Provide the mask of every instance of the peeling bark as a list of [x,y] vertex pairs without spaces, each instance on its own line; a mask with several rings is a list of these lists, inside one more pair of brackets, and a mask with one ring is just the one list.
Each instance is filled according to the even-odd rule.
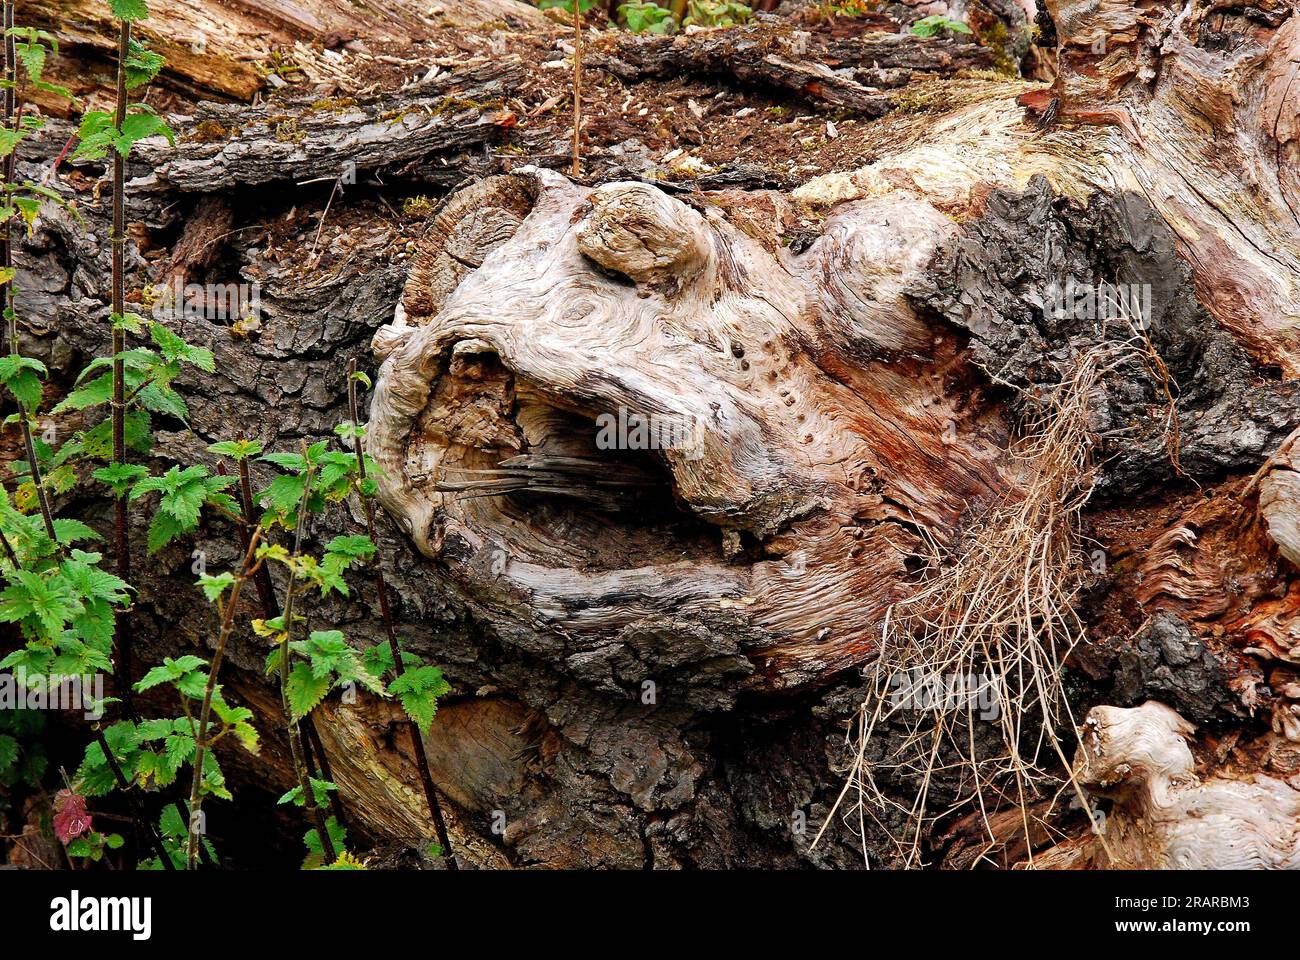
[[843,39],[827,38],[805,31],[778,30],[766,23],[694,37],[617,36],[609,53],[597,52],[589,61],[628,82],[687,74],[715,77],[792,94],[829,109],[874,117],[886,113],[895,104],[895,95],[885,91],[902,89],[920,74],[952,75],[962,70],[990,70],[995,64],[994,52],[976,42],[936,38],[922,41],[910,35],[883,33]]
[[[1023,475],[1008,449],[1033,398],[1114,329],[1045,310],[1045,288],[1070,281],[1150,284],[1149,338],[1174,388],[1138,364],[1116,367],[1096,401],[1097,478],[1085,531],[1102,553],[1080,609],[1090,629],[1067,665],[1079,682],[1077,716],[1100,704],[1079,757],[1093,791],[1113,790],[1114,863],[1295,865],[1294,836],[1228,858],[1218,835],[1187,828],[1193,809],[1232,809],[1261,832],[1295,812],[1300,706],[1292,433],[1300,423],[1295,354],[1300,244],[1295,165],[1297,30],[1294,6],[1051,2],[1061,73],[1052,83],[948,75],[985,61],[970,44],[878,38],[854,48],[813,36],[800,69],[787,39],[743,46],[765,28],[615,43],[606,68],[635,81],[669,69],[735,76],[838,108],[879,114],[856,169],[820,175],[792,190],[694,190],[690,184],[574,183],[546,167],[545,144],[522,141],[523,157],[432,164],[506,134],[487,102],[512,96],[524,69],[506,57],[327,112],[301,102],[262,108],[204,105],[192,112],[177,152],[152,151],[136,175],[132,215],[163,247],[127,256],[137,286],[174,275],[261,283],[261,327],[250,336],[203,317],[177,320],[182,334],[215,350],[221,375],[191,386],[192,432],[165,423],[157,455],[200,459],[204,445],[246,425],[270,445],[327,437],[342,418],[346,361],[379,362],[368,446],[385,469],[380,543],[404,647],[442,665],[455,685],[425,746],[465,866],[848,866],[891,862],[889,844],[836,823],[816,850],[793,823],[821,824],[841,784],[845,727],[864,697],[859,671],[876,657],[884,612],[913,591],[925,556],[956,549],[994,505],[1016,497]],[[315,211],[295,236],[237,231],[213,259],[165,239],[196,204],[229,194],[235,229],[253,224],[241,205],[255,195],[270,221],[292,216],[303,196],[275,194],[287,183],[336,174],[345,163],[450,186],[469,173],[496,173],[446,197],[421,231],[354,196],[332,208],[346,228],[326,236],[311,271],[302,268],[319,227]],[[328,703],[319,726],[356,833],[405,864],[424,825],[418,781],[392,707],[361,697],[358,704]],[[65,375],[102,345],[107,250],[59,213],[46,214],[19,255],[25,347]],[[1080,866],[1100,863],[1081,813],[1063,816],[1068,843],[998,815],[955,819],[926,839],[931,863]],[[234,537],[218,523],[164,554],[140,586],[139,659],[203,649],[210,635],[189,600],[189,549],[209,550],[209,565],[234,562]],[[275,709],[255,643],[245,636],[228,653],[231,690],[262,713]],[[363,644],[383,636],[366,586],[311,613]],[[263,760],[230,762],[232,778],[253,785],[285,781],[289,754],[271,736]],[[636,430],[633,413],[662,427],[657,447],[609,450],[601,429]],[[1122,782],[1094,749],[1104,738],[1133,763]],[[355,530],[361,518],[337,516],[313,535]],[[1188,725],[1169,709],[1204,724],[1192,767]],[[213,831],[231,837],[230,812],[213,803]],[[83,213],[102,220],[82,168]],[[31,156],[19,174],[41,176],[50,158]],[[63,143],[54,124],[39,148],[52,156]],[[1179,428],[1172,457],[1165,426],[1172,410]],[[286,264],[270,254],[286,243],[300,255]],[[94,521],[105,505],[75,504]]]

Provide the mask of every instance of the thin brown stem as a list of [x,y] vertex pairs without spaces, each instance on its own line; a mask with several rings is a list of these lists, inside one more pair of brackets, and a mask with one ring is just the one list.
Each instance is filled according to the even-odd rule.
[[[3,9],[3,23],[5,32],[4,51],[4,72],[6,87],[3,93],[4,126],[12,130],[16,122],[16,87],[17,61],[14,37],[10,32],[14,26],[15,3],[5,1]],[[7,270],[13,267],[11,221],[6,220],[0,233],[0,266]],[[10,151],[3,164],[3,189],[7,201],[12,187],[16,151]],[[18,354],[18,326],[16,314],[9,310],[9,336],[11,353]],[[12,281],[6,279],[0,287],[4,292],[3,302],[12,309],[13,286]]]
[[[239,498],[243,524],[237,524],[243,549],[247,552],[249,532],[255,525],[250,472],[246,458],[238,461],[239,473]],[[314,751],[324,780],[332,782],[333,778],[331,767],[312,717],[308,715],[298,724],[307,737],[303,741],[304,759],[309,769],[310,775],[314,776],[311,757]],[[280,610],[274,587],[265,564],[258,564],[254,570],[253,580],[264,619],[273,619]],[[340,825],[346,824],[341,800],[336,791],[329,794],[331,810]],[[225,466],[219,463],[218,468],[219,473],[225,474]]]
[[196,868],[200,838],[198,828],[202,799],[203,765],[207,748],[207,725],[219,670],[232,628],[241,590],[257,565],[256,550],[262,531],[259,526],[249,535],[241,568],[231,588],[231,594],[224,609],[218,638],[210,664],[195,737],[195,752],[193,762],[193,775],[189,802],[188,837],[186,867],[190,871]]
[[[17,129],[21,119],[21,107],[17,93],[17,60],[14,36],[15,3],[5,2],[3,9],[4,41],[4,74],[6,82],[3,96],[4,126],[8,129]],[[34,441],[28,416],[20,402],[20,425],[31,474],[46,531],[52,540],[56,540],[52,512],[36,460]],[[15,291],[12,279],[4,279],[0,286],[0,290],[8,320],[8,335],[10,352],[16,355],[19,351],[19,329],[14,300]],[[6,278],[13,265],[11,221],[6,219],[0,233],[0,267],[4,268]],[[11,199],[16,151],[10,151],[3,161],[3,190],[6,200]]]
[[[407,720],[413,751],[434,825],[438,842],[447,858],[449,868],[455,871],[458,867],[450,842],[439,798],[433,783],[421,733],[414,720]],[[401,652],[388,600],[386,585],[377,554],[372,564],[375,587],[382,618],[394,665],[395,676],[400,676],[402,672]],[[359,427],[359,407],[356,384],[357,363],[354,358],[349,365],[348,388],[349,413],[354,429]],[[361,496],[366,520],[368,538],[377,546],[374,506],[370,498]],[[353,437],[359,477],[363,482],[367,475],[364,453],[359,437]]]
[[[125,242],[125,158],[117,151],[113,151],[112,223],[110,236],[111,256],[111,313],[119,319],[125,312],[124,248]],[[114,323],[111,336],[113,389],[111,410],[114,465],[125,463],[125,370],[122,355],[126,347],[126,333],[120,323]],[[115,504],[115,533],[116,571],[118,578],[130,582],[130,571],[128,500],[124,491],[117,496]],[[116,93],[115,126],[120,130],[125,122],[127,106],[126,63],[129,53],[131,29],[129,21],[121,21],[119,30]],[[130,702],[131,654],[130,634],[119,616],[117,671],[119,691],[125,703]]]
[[102,729],[96,723],[94,733],[117,784],[122,791],[132,809],[132,816],[145,832],[149,839],[150,843],[164,870],[174,870],[175,868],[165,850],[161,838],[152,822],[146,818],[135,795],[130,790],[130,786],[110,746]]
[[[311,750],[318,760],[322,779],[330,782],[334,782],[332,770],[328,757],[313,719],[309,714],[299,726],[304,730],[310,743]],[[328,795],[332,812],[340,826],[346,826],[345,814],[338,791],[331,791]],[[305,755],[309,752],[304,745]]]
[[285,717],[291,754],[305,806],[315,825],[326,864],[332,864],[336,858],[323,811],[316,802],[298,740],[295,720],[289,702],[287,688],[290,654],[290,637],[292,632],[296,577],[293,565],[300,556],[315,469],[310,463],[307,468],[303,494],[298,506],[294,540],[284,607],[279,664],[282,707]]
[[20,411],[21,428],[30,471],[44,525],[48,536],[57,543],[52,511],[41,473],[37,463],[33,437],[27,411]]
[[582,107],[583,57],[583,20],[580,0],[574,0],[575,46],[573,76],[574,113],[571,176],[577,178],[580,174]]
[[[254,523],[254,509],[250,471],[247,460],[242,458],[238,463],[239,477],[239,494],[241,511],[245,526],[240,528],[241,538],[247,538],[247,532]],[[267,566],[261,565],[254,576],[254,583],[265,619],[273,619],[279,610],[278,602]]]

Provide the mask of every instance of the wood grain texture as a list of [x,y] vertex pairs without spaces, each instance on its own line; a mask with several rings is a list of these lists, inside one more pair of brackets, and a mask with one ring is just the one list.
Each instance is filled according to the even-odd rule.
[[1102,832],[1108,851],[1100,862],[1117,869],[1300,869],[1300,792],[1278,778],[1263,775],[1239,779],[1223,776],[1199,777],[1187,739],[1196,729],[1163,703],[1151,701],[1136,708],[1097,707],[1088,715],[1074,769],[1089,791],[1115,800]]
[[[134,169],[128,266],[135,287],[162,281],[179,255],[199,280],[262,283],[261,327],[250,335],[198,316],[177,318],[176,331],[216,353],[219,375],[177,381],[193,411],[188,428],[162,422],[155,464],[206,461],[205,445],[246,427],[278,450],[334,436],[348,359],[380,361],[368,444],[385,469],[381,550],[404,645],[444,667],[455,688],[427,743],[437,785],[450,799],[453,841],[476,864],[528,866],[855,866],[862,844],[838,823],[817,851],[789,828],[793,809],[819,824],[841,783],[844,726],[863,699],[860,668],[875,657],[882,611],[914,589],[928,542],[950,552],[1020,479],[1009,450],[1026,392],[1050,384],[1061,363],[1096,339],[1091,326],[1050,323],[1040,288],[1053,277],[1108,278],[1122,267],[1158,287],[1154,341],[1178,379],[1184,476],[1169,467],[1149,379],[1116,370],[1099,402],[1098,499],[1084,518],[1107,567],[1088,587],[1088,636],[1070,665],[1087,697],[1132,706],[1154,696],[1241,739],[1241,754],[1214,753],[1187,802],[1130,814],[1175,836],[1195,797],[1218,803],[1223,779],[1300,775],[1299,576],[1287,552],[1293,499],[1280,455],[1248,495],[1241,488],[1300,422],[1295,370],[1294,4],[1258,3],[1249,17],[1211,3],[1053,5],[1064,67],[1059,80],[913,77],[903,59],[848,71],[893,106],[854,147],[853,164],[787,190],[697,191],[689,184],[579,183],[506,157],[462,158],[496,134],[488,101],[513,94],[517,65],[503,58],[328,111],[299,98],[264,108],[203,105],[179,122],[181,145]],[[104,202],[85,163],[72,176],[89,232],[52,207],[19,250],[24,348],[65,379],[106,345]],[[331,700],[322,732],[361,835],[401,843],[420,830],[418,787],[389,707],[363,699],[356,710]],[[190,549],[227,564],[232,533],[217,521],[157,558],[135,603],[140,653],[155,658],[205,650],[206,626],[194,615]],[[337,197],[315,260],[311,256],[326,196],[264,187],[338,173],[343,161],[385,173],[435,161],[453,151],[446,187],[470,173],[498,173],[444,198],[423,233],[361,190]],[[686,442],[649,450],[605,449],[598,417],[625,412],[652,417]],[[278,730],[255,642],[246,637],[229,654],[230,685]],[[221,257],[194,259],[183,219],[227,196],[233,218]],[[361,645],[380,637],[366,587],[318,610]],[[971,866],[985,845],[980,823],[946,823],[931,852]],[[269,734],[263,760],[228,770],[244,786],[284,788],[287,759]],[[54,123],[19,161],[20,176],[40,180],[68,136]],[[712,34],[636,47],[686,61],[720,42]],[[1005,815],[996,819],[1005,866],[1028,854]],[[1171,720],[1138,753],[1176,752],[1183,735]],[[1081,834],[1042,861],[1081,866]],[[356,521],[334,515],[311,532],[318,546]],[[1287,811],[1287,794],[1267,783],[1251,802]],[[1097,17],[1107,18],[1112,54],[1092,52]],[[873,862],[888,862],[888,844],[871,835]],[[1284,843],[1257,862],[1289,863]],[[1133,849],[1150,863],[1168,847]],[[806,102],[806,89],[766,87]]]
[[[264,76],[275,52],[302,43],[318,51],[326,45],[337,46],[345,41],[406,42],[440,29],[497,23],[520,28],[547,30],[547,21],[535,7],[517,0],[460,0],[456,3],[415,3],[408,0],[381,0],[361,6],[342,0],[233,0],[219,4],[195,0],[170,0],[151,9],[151,17],[136,28],[140,37],[168,61],[161,82],[190,94],[248,101],[265,86]],[[81,58],[111,57],[115,30],[107,4],[93,0],[26,0],[19,8],[19,22],[54,32],[68,51]],[[89,70],[70,70],[66,77],[73,93],[83,97],[111,85],[111,76],[102,77]],[[65,105],[50,101],[55,109]],[[57,61],[51,68],[62,71]]]

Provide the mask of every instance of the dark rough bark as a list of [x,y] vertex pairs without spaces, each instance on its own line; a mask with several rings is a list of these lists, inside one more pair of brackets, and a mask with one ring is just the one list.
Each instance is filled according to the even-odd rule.
[[[1050,387],[1082,352],[1100,342],[1103,324],[1085,316],[1055,317],[1043,291],[1087,290],[1099,280],[1150,287],[1151,296],[1145,319],[1151,340],[1176,385],[1175,406],[1180,435],[1179,463],[1186,476],[1203,483],[1253,469],[1276,448],[1300,419],[1300,382],[1279,379],[1256,364],[1232,335],[1216,326],[1194,294],[1191,268],[1177,253],[1172,232],[1143,196],[1132,193],[1096,198],[1084,209],[1054,194],[1045,178],[1038,177],[1023,194],[1000,190],[991,196],[981,217],[966,226],[965,236],[940,254],[916,298],[971,335],[970,347],[975,362],[988,373],[1022,389]],[[1104,446],[1105,467],[1096,495],[1099,502],[1132,497],[1158,482],[1176,479],[1158,412],[1169,400],[1140,363],[1129,363],[1111,379],[1095,425],[1100,435],[1123,430]]]
[[[258,106],[204,104],[195,116],[182,121],[188,132],[174,150],[164,143],[141,147],[139,161],[152,167],[159,186],[200,193],[304,178],[304,172],[329,178],[376,170],[395,171],[434,154],[468,150],[501,140],[510,124],[510,113],[502,108],[503,98],[514,91],[524,76],[523,65],[515,57],[450,72],[405,91],[378,95],[359,101],[350,97]],[[149,189],[153,183],[138,185],[137,189]]]
[[[1184,477],[1173,471],[1161,440],[1142,433],[1115,447],[1101,474],[1106,500],[1087,519],[1113,564],[1084,598],[1095,640],[1077,653],[1078,702],[1136,703],[1153,696],[1196,718],[1260,736],[1262,721],[1243,719],[1247,703],[1286,722],[1292,571],[1237,499],[1247,477],[1300,420],[1292,381],[1239,342],[1195,295],[1185,254],[1150,206],[1129,194],[1099,195],[1086,204],[1035,179],[1023,189],[997,189],[947,208],[962,231],[926,266],[932,281],[904,291],[925,326],[876,329],[904,341],[856,345],[855,365],[966,396],[972,435],[987,430],[999,448],[1015,402],[987,374],[1027,387],[1051,383],[1093,335],[1086,325],[1054,324],[1031,299],[1032,287],[1068,277],[1152,282],[1161,319],[1152,336],[1178,382]],[[838,792],[849,749],[843,732],[864,698],[856,670],[868,650],[764,692],[736,620],[662,622],[597,646],[501,615],[479,584],[489,558],[449,553],[430,563],[387,515],[380,515],[380,547],[402,646],[444,667],[454,686],[427,742],[434,779],[448,799],[451,837],[464,866],[852,866],[861,864],[862,843],[840,823],[814,852],[807,847]],[[469,172],[497,172],[493,160],[463,154],[497,133],[490,109],[424,114],[374,139],[384,113],[466,94],[455,73],[436,89],[388,95],[358,106],[356,124],[341,132],[335,116],[313,121],[310,106],[280,107],[304,140],[277,141],[269,110],[201,107],[177,154],[132,170],[131,219],[139,224],[127,254],[132,288],[167,279],[178,266],[167,250],[186,246],[184,222],[217,191],[231,204],[230,235],[183,263],[190,281],[261,283],[261,317],[256,329],[192,316],[174,321],[180,334],[215,351],[219,374],[181,380],[192,410],[190,425],[159,421],[154,463],[209,461],[207,443],[249,433],[282,450],[327,437],[346,414],[344,376],[350,359],[374,373],[370,339],[395,314],[422,225],[401,220],[364,186],[336,199],[321,231],[325,195],[288,191],[285,183],[338,174],[337,161],[451,186]],[[18,253],[25,349],[64,379],[106,346],[108,247],[103,241],[106,196],[92,198],[93,167],[75,173],[88,229],[50,208]],[[412,850],[432,836],[396,709],[363,697],[354,705],[333,698],[322,709],[320,734],[346,798],[351,829],[396,864],[419,862]],[[209,569],[228,569],[239,557],[235,532],[218,520],[140,568],[140,599],[133,614],[138,664],[209,647],[215,626],[193,593],[192,550],[205,551]],[[271,802],[291,781],[288,747],[264,721],[265,750],[258,760],[226,758],[241,804],[210,804],[212,835],[249,860],[264,856],[248,849],[301,828]],[[901,81],[910,63],[895,40],[878,41],[879,72],[837,41],[816,48],[816,62],[853,67],[818,95],[800,74],[792,93],[871,114],[894,97],[865,90]],[[734,30],[695,41],[621,41],[633,78],[699,58],[701,72],[754,70],[744,79],[772,83],[768,52],[722,52]],[[818,218],[785,220],[773,195],[690,197],[695,206],[744,224],[771,250],[791,238],[796,255],[827,239]],[[369,578],[357,577],[354,598],[308,605],[312,627],[339,626],[357,645],[380,642],[383,632]],[[277,697],[262,675],[263,647],[245,630],[231,641],[225,674],[232,696],[273,719]],[[1107,386],[1102,430],[1148,414],[1162,399],[1135,371],[1121,369]],[[931,837],[928,858],[967,867],[986,851],[980,823],[962,821]],[[68,135],[53,123],[19,173],[39,180]],[[311,546],[364,526],[356,509],[336,511],[311,529]],[[1004,866],[1023,860],[1017,822],[997,820]],[[88,497],[61,505],[107,530],[109,505]],[[1300,772],[1300,762],[1275,738],[1265,763],[1278,776]],[[233,128],[248,154],[199,134],[204,117]],[[944,51],[943,70],[984,55],[947,41],[919,48]],[[869,385],[828,349],[819,354],[829,374]],[[483,83],[508,85],[514,64],[481,67]],[[890,849],[875,831],[865,841],[873,863],[889,862]],[[643,702],[640,683],[648,675],[660,680],[654,702]],[[137,513],[131,537],[144,558],[144,517]],[[935,330],[957,344],[938,357],[930,342]],[[1263,668],[1250,651],[1268,648],[1279,661]],[[914,786],[900,779],[889,786],[905,797]],[[81,425],[71,416],[58,424],[61,435]],[[1190,482],[1224,485],[1202,495]],[[892,732],[870,746],[883,754]]]

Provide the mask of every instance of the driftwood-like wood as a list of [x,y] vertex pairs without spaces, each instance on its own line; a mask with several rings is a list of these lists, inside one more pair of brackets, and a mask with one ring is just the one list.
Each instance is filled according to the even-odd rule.
[[[735,230],[717,205],[702,213],[648,185],[614,183],[593,191],[541,170],[476,187],[466,212],[533,201],[514,236],[485,235],[442,216],[440,235],[414,267],[401,321],[376,338],[384,363],[373,409],[369,448],[386,472],[381,496],[425,554],[446,558],[495,614],[566,636],[565,657],[603,683],[641,684],[626,647],[682,645],[675,667],[758,675],[745,683],[780,687],[820,679],[866,659],[880,613],[905,580],[917,524],[946,540],[967,507],[994,496],[1001,487],[997,423],[962,425],[955,444],[944,425],[958,414],[955,399],[925,373],[934,341],[902,294],[955,226],[923,201],[902,195],[849,206],[823,224],[821,238],[798,256]],[[619,451],[600,451],[597,417],[645,418],[675,434],[674,448],[648,452],[667,472],[619,482]],[[457,489],[456,481],[486,472],[511,492],[507,498]],[[474,269],[442,300],[440,257]],[[612,513],[588,509],[601,485],[617,495]],[[524,453],[547,472],[509,468]]]
[[[377,96],[361,101],[350,98],[301,102],[291,107],[204,104],[196,115],[181,121],[193,132],[182,138],[174,150],[161,137],[141,144],[139,158],[154,169],[140,189],[174,188],[184,192],[213,193],[239,184],[250,185],[315,177],[352,178],[359,172],[398,168],[407,163],[449,151],[462,151],[503,139],[513,118],[502,107],[502,98],[518,86],[525,72],[518,58],[504,59],[448,72],[403,92]],[[453,182],[463,176],[463,171],[452,175]]]
[[1105,848],[1095,854],[1106,867],[1123,869],[1300,869],[1300,791],[1279,779],[1263,775],[1241,780],[1224,776],[1203,780],[1195,773],[1195,761],[1186,741],[1196,728],[1164,704],[1150,701],[1137,708],[1096,707],[1088,716],[1074,768],[1087,789],[1115,801],[1104,828]]
[[[220,376],[178,380],[193,409],[189,429],[161,421],[157,465],[205,460],[205,444],[246,428],[281,450],[334,436],[349,359],[373,357],[379,368],[366,444],[384,468],[380,545],[404,647],[444,667],[454,686],[426,743],[458,856],[466,866],[849,866],[890,862],[890,844],[833,825],[815,850],[808,847],[843,782],[845,728],[864,698],[860,671],[877,657],[884,611],[913,592],[930,557],[960,551],[995,505],[1018,497],[1022,467],[1008,452],[1033,401],[1114,328],[1048,313],[1049,285],[1114,280],[1153,288],[1146,332],[1169,377],[1127,365],[1109,372],[1093,401],[1095,495],[1081,522],[1095,563],[1078,604],[1088,629],[1070,662],[1078,717],[1100,702],[1107,722],[1152,715],[1151,699],[1251,750],[1223,744],[1181,798],[1216,797],[1229,777],[1263,775],[1291,790],[1300,774],[1300,579],[1295,575],[1291,435],[1300,423],[1295,336],[1300,235],[1295,174],[1297,31],[1294,2],[1231,8],[1201,0],[1167,4],[1048,2],[1062,73],[1051,82],[952,74],[985,56],[963,42],[866,39],[872,61],[816,34],[797,57],[790,32],[740,50],[759,29],[613,42],[604,65],[645,86],[658,70],[737,77],[772,93],[881,116],[855,148],[856,165],[789,189],[698,191],[687,185],[573,182],[551,170],[487,157],[464,172],[495,172],[446,198],[423,226],[350,195],[336,199],[326,226],[301,192],[248,189],[362,170],[411,170],[496,137],[496,99],[515,95],[521,67],[507,58],[344,106],[196,107],[174,153],[151,145],[130,192],[147,258],[127,247],[133,282],[256,280],[263,289],[254,333],[197,316],[169,322],[216,353]],[[64,379],[103,347],[107,250],[93,168],[71,175],[93,235],[53,208],[18,252],[25,348]],[[394,707],[361,695],[357,704],[327,703],[319,725],[357,842],[415,847],[423,805]],[[191,549],[205,549],[211,570],[233,562],[232,531],[215,521],[144,573],[134,615],[141,660],[205,648],[211,637],[192,600]],[[981,863],[993,831],[1002,865],[1097,863],[1084,818],[1025,838],[1006,810],[942,825],[925,856],[963,867]],[[223,682],[269,721],[261,759],[224,758],[237,789],[284,789],[289,766],[255,640],[233,641]],[[383,637],[365,584],[310,611],[363,645]],[[1119,801],[1126,834],[1182,835],[1189,806]],[[68,134],[53,125],[19,161],[19,176],[41,178]],[[225,218],[213,195],[226,196],[234,217],[220,257],[202,254],[203,223]],[[1154,744],[1184,763],[1186,727],[1163,714]],[[241,851],[229,805],[209,811],[219,848]],[[331,516],[310,532],[318,540],[357,528],[357,517]],[[1154,866],[1169,845],[1147,844],[1125,862]],[[658,449],[634,440],[639,415],[658,428]],[[806,86],[836,69],[825,96]],[[1289,864],[1285,850],[1250,862]],[[1212,837],[1196,856],[1218,863]],[[96,524],[103,505],[76,504]],[[1137,797],[1162,785],[1144,774]]]
[[893,91],[904,87],[918,74],[952,75],[961,70],[988,70],[994,67],[996,55],[990,48],[971,41],[936,38],[922,40],[914,36],[883,32],[848,38],[825,37],[805,31],[775,28],[771,21],[736,29],[676,37],[622,35],[612,40],[609,52],[597,52],[589,61],[626,81],[689,76],[721,78],[753,87],[792,94],[835,111],[879,117],[894,106]]

